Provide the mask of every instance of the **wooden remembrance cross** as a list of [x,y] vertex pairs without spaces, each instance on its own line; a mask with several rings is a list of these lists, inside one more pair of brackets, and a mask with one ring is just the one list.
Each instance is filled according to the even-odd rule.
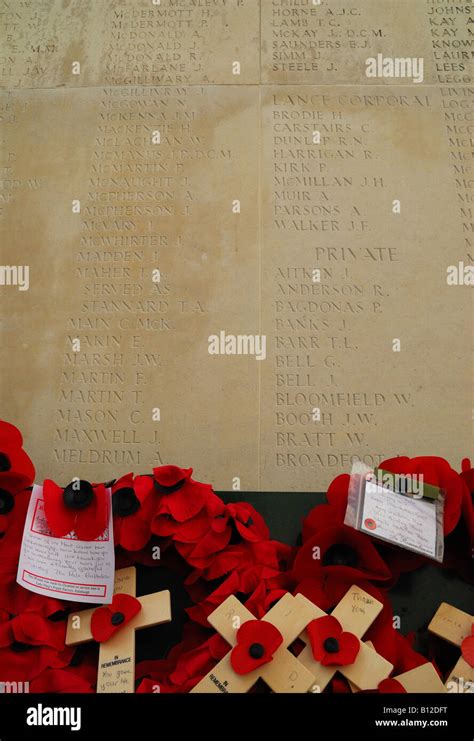
[[[171,621],[170,593],[167,589],[160,592],[140,597],[141,609],[135,617],[107,641],[100,644],[97,686],[97,693],[133,693],[135,677],[135,630],[164,623]],[[76,645],[92,641],[91,624],[92,615],[97,608],[69,614],[66,638],[66,645]],[[115,572],[114,594],[125,594],[136,597],[136,567],[129,567]],[[73,627],[79,617],[79,627]]]
[[413,669],[398,675],[393,678],[403,686],[407,693],[421,693],[442,694],[447,692],[445,687],[432,663],[428,662]]
[[[461,647],[463,640],[471,635],[474,617],[446,603],[442,603],[428,626],[428,630],[437,636],[444,639],[454,645]],[[450,683],[456,683],[459,692],[472,692],[474,687],[474,667],[470,666],[465,659],[461,656],[446,681],[448,688]]]
[[[379,683],[390,675],[393,665],[381,656],[371,647],[361,642],[359,652],[354,663],[346,666],[325,666],[314,659],[308,635],[303,635],[302,638],[307,644],[297,658],[313,673],[313,687],[311,691],[322,692],[337,671],[361,690],[376,689]],[[344,630],[352,633],[360,640],[375,620],[383,607],[381,603],[363,590],[356,586],[352,586],[331,613],[339,622]],[[327,614],[302,595],[298,594],[296,598],[307,604],[308,609],[312,609],[312,619],[323,617]]]
[[[190,691],[194,693],[246,693],[261,678],[276,693],[306,693],[313,682],[313,675],[287,648],[298,636],[313,618],[312,603],[306,604],[289,594],[285,594],[270,610],[262,620],[273,624],[280,632],[283,637],[283,643],[275,652],[271,661],[244,675],[237,674],[233,669],[230,661],[231,651]],[[236,645],[236,634],[239,627],[249,620],[256,621],[254,615],[232,595],[227,599],[208,617],[208,621],[231,646]]]
[[[438,673],[432,663],[427,662],[415,668],[393,677],[396,681],[400,683],[407,693],[420,693],[443,694],[447,691]],[[349,682],[352,691],[357,692],[360,690],[351,682]],[[375,648],[369,640],[366,645],[373,649]]]

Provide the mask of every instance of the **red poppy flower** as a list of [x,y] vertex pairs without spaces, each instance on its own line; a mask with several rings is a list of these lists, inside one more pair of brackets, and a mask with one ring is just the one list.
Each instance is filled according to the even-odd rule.
[[98,642],[105,642],[111,638],[120,628],[128,624],[141,610],[141,602],[133,596],[125,594],[115,594],[111,604],[97,608],[92,614],[91,623],[91,631],[94,639]]
[[351,633],[343,631],[342,627],[338,620],[332,615],[327,615],[313,620],[307,627],[308,634],[314,659],[325,666],[344,666],[353,664],[356,659],[360,649],[360,642],[358,638]]
[[473,501],[474,491],[474,470],[471,466],[469,459],[464,459],[462,462],[462,471],[460,475],[464,482],[465,486],[461,508],[462,518],[466,525],[469,540],[471,545],[474,543],[474,505]]
[[147,677],[141,680],[136,690],[136,694],[154,694],[158,693],[163,694],[176,694],[182,692],[180,688],[172,686],[169,682],[169,680],[166,675],[166,668],[162,665],[166,665],[170,662],[162,661],[156,661],[157,665],[161,665],[161,673],[159,676],[152,679]]
[[[202,568],[211,563],[215,554],[223,550],[231,540],[232,530],[226,508],[222,500],[211,491],[204,506],[199,513],[192,518],[182,523],[175,523],[174,541],[177,550],[190,564]],[[154,531],[160,533],[165,533],[166,524],[163,520],[165,514],[155,518]]]
[[31,681],[29,689],[30,693],[46,693],[50,692],[59,693],[89,693],[94,692],[97,679],[97,649],[91,643],[75,649],[70,665],[63,668],[46,668]]
[[230,659],[231,665],[235,672],[240,675],[244,675],[271,661],[275,652],[283,642],[283,637],[278,629],[272,624],[263,620],[249,620],[242,625],[237,632],[236,637],[236,644],[232,650]]
[[172,465],[163,466],[153,469],[153,476],[138,476],[135,481],[135,492],[143,490],[145,494],[154,489],[160,496],[156,512],[157,516],[167,513],[174,521],[183,522],[192,518],[201,510],[212,492],[212,487],[206,484],[202,484],[191,479],[192,469],[184,469]]
[[465,638],[462,643],[461,646],[462,655],[464,659],[469,665],[469,666],[474,667],[474,622],[471,629],[471,635]]
[[379,554],[370,537],[347,526],[341,526],[324,529],[305,542],[296,555],[293,567],[293,574],[298,582],[307,577],[312,577],[322,570],[331,576],[346,581],[356,582],[360,579],[378,581],[389,581],[392,577],[391,572]]
[[445,546],[442,567],[450,571],[456,572],[458,576],[468,582],[473,584],[474,576],[471,556],[474,546],[474,511],[473,504],[474,482],[474,469],[470,468],[470,460],[465,458],[462,462],[462,470],[460,477],[463,483],[461,506],[461,516],[457,525],[451,533],[445,539]]
[[267,581],[260,576],[264,567],[255,566],[247,568],[242,571],[235,569],[231,571],[221,584],[209,594],[205,593],[204,599],[203,592],[206,588],[206,583],[199,583],[190,587],[189,592],[191,597],[195,603],[192,607],[187,608],[186,612],[192,620],[208,628],[207,617],[229,596],[237,594],[250,596],[244,603],[249,611],[259,618],[264,617],[274,602],[286,593],[286,589],[273,589],[269,587]]
[[[412,459],[405,457],[392,458],[381,463],[378,468],[402,475],[422,475],[424,482],[438,487],[444,490],[445,497],[444,512],[444,534],[447,535],[453,531],[462,515],[470,534],[470,541],[474,541],[474,515],[471,501],[467,494],[465,482],[450,466],[443,458],[424,456]],[[327,495],[328,504],[316,506],[309,514],[303,523],[303,540],[305,541],[327,527],[342,525],[345,515],[350,477],[347,473],[335,478],[329,487]],[[400,572],[411,571],[427,562],[426,557],[380,541],[375,538],[372,541],[391,571],[395,580]],[[448,548],[445,560],[448,566],[454,564]],[[463,461],[463,466],[467,468],[467,463]]]
[[159,687],[159,693],[189,692],[229,651],[228,643],[217,633],[207,638],[208,632],[203,631],[200,627],[193,623],[186,623],[184,627],[182,642],[171,649],[166,659],[162,660],[150,660],[139,663],[136,668],[136,679],[144,679],[136,691],[143,693],[156,693]]
[[256,511],[254,507],[246,502],[239,502],[226,505],[226,513],[234,523],[239,535],[245,540],[256,542],[268,540],[269,536],[269,530],[263,517]]
[[60,622],[55,622],[47,619],[38,613],[32,612],[26,612],[12,618],[11,623],[12,633],[15,641],[32,645],[41,646],[49,646],[60,651],[65,648],[65,637],[66,625],[64,621]]
[[460,476],[465,482],[467,486],[470,493],[473,494],[474,492],[474,469],[471,465],[470,459],[466,458],[462,460],[461,468],[461,472]]
[[[244,544],[237,546],[228,546],[223,550],[211,556],[201,559],[194,559],[186,552],[182,546],[177,544],[177,548],[183,557],[193,567],[193,571],[189,575],[186,580],[186,584],[191,585],[202,579],[209,581],[221,578],[237,568],[241,568],[251,563],[251,558]],[[192,552],[192,545],[190,549]]]
[[[383,653],[384,657],[388,659],[394,666],[393,673],[397,675],[401,674],[416,668],[427,662],[425,657],[415,651],[413,647],[416,639],[416,633],[413,632],[405,636],[393,629],[395,640],[395,654],[393,661]],[[370,630],[366,635],[370,637]],[[377,653],[381,653],[376,647]]]
[[395,694],[399,694],[406,693],[406,690],[400,682],[394,678],[386,678],[379,683],[378,688],[379,693],[385,694],[386,693]]
[[[297,583],[294,594],[301,593],[316,605],[326,612],[330,612],[341,600],[355,583],[352,579],[334,578],[325,571],[319,571],[310,578],[306,577]],[[363,580],[358,580],[357,585],[376,599],[390,607],[390,602],[385,592],[378,589],[371,583]]]
[[238,571],[240,583],[240,591],[244,594],[252,595],[261,583],[267,592],[280,590],[287,591],[290,585],[290,580],[288,575],[279,571],[274,571],[266,565],[256,562],[256,563]]
[[91,541],[99,537],[107,527],[109,514],[107,494],[104,484],[93,485],[85,481],[74,481],[64,489],[60,487],[51,480],[45,480],[43,488],[45,515],[51,532],[57,537],[62,537],[72,532],[81,540]]
[[281,589],[272,589],[268,590],[264,582],[259,582],[259,583],[254,591],[244,603],[248,610],[258,618],[263,618],[275,603],[279,601],[287,592],[287,590]]
[[181,691],[189,691],[193,687],[228,653],[229,647],[226,641],[219,634],[215,634],[199,646],[180,655],[177,661],[175,670],[169,675],[170,681]]
[[[216,553],[223,550],[230,542],[236,539],[257,543],[267,538],[268,530],[262,517],[248,503],[240,503],[225,505],[219,497],[211,493],[203,509],[193,518],[183,523],[176,523],[174,527],[174,542],[179,553],[192,565],[197,568],[203,569],[212,564]],[[153,529],[155,533],[163,535],[168,532],[173,522],[166,523],[162,515],[155,518]]]
[[[4,421],[0,421],[0,492],[5,491],[11,494],[26,488],[33,483],[35,475],[35,469],[30,459],[23,449],[23,439],[21,434],[16,427]],[[0,510],[0,514],[7,514],[4,512]]]
[[71,647],[66,647],[62,652],[49,646],[36,646],[32,644],[23,644],[19,642],[15,642],[7,647],[0,648],[0,681],[30,681],[46,668],[66,668],[72,659],[74,652]]
[[179,490],[183,487],[187,481],[191,480],[191,476],[193,472],[192,468],[186,469],[171,465],[165,465],[153,469],[153,475],[155,482],[157,491],[164,494],[169,494]]
[[151,523],[157,504],[157,498],[152,489],[146,490],[143,486],[135,487],[134,474],[130,473],[117,480],[112,487],[112,503],[115,546],[119,545],[129,551],[138,551],[145,547],[151,537]]
[[223,602],[230,596],[239,592],[239,575],[234,571],[210,594],[203,600],[191,607],[186,608],[186,612],[192,620],[206,627],[210,627],[207,621],[208,616]]
[[[319,505],[312,509],[303,522],[303,540],[304,544],[309,538],[328,528],[344,526],[344,522],[347,503],[350,476],[346,473],[338,476],[331,482],[327,494],[328,504]],[[385,562],[392,574],[393,584],[397,579],[400,572],[409,571],[419,567],[426,562],[426,558],[416,554],[382,542],[366,534]]]
[[352,692],[351,686],[350,686],[348,681],[342,675],[336,674],[331,681],[330,686],[333,694],[351,694]]
[[281,588],[283,583],[282,574],[292,560],[293,548],[277,541],[253,542],[242,543],[242,548],[247,557],[247,561],[242,563],[238,570],[241,575],[243,591],[249,593],[257,586],[258,582],[263,580],[268,588]]
[[[371,582],[360,580],[356,582],[359,587],[383,604],[382,610],[365,635],[364,640],[370,640],[374,645],[376,651],[394,665],[401,664],[400,672],[414,667],[409,666],[405,669],[402,661],[398,662],[400,650],[405,649],[405,645],[399,644],[397,639],[406,640],[393,627],[393,619],[391,603],[386,591],[375,587]],[[342,599],[354,583],[353,579],[346,580],[339,578],[335,578],[323,570],[312,578],[306,578],[299,582],[294,593],[301,593],[319,607],[326,612],[331,611]],[[423,663],[424,659],[417,654],[420,660],[418,663]]]
[[331,527],[342,526],[344,522],[347,505],[347,500],[350,478],[349,474],[343,474],[336,477],[329,486],[326,496],[328,504],[324,504],[318,505],[312,509],[303,521],[302,534],[303,543],[322,530]]
[[[28,489],[16,493],[14,496],[4,490],[0,490],[0,511],[5,514],[0,514],[0,539],[3,539],[8,530],[11,528],[15,520],[21,524],[21,534],[23,531],[26,513],[32,490]],[[26,508],[21,506],[22,501],[26,504]],[[18,545],[21,546],[21,538]]]
[[[223,532],[227,527],[227,520],[223,515],[225,511],[225,506],[222,500],[211,490],[204,505],[197,514],[187,520],[180,522],[174,519],[168,512],[162,511],[153,518],[152,529],[153,533],[161,537],[171,537],[176,541],[187,544],[199,542],[212,529],[217,535]],[[230,529],[227,536],[230,538]]]
[[64,647],[65,623],[53,622],[33,613],[28,613],[10,618],[5,611],[0,611],[0,681],[29,681],[46,668],[63,668],[68,665],[75,651],[70,647]]
[[16,575],[7,578],[9,579],[0,584],[0,607],[9,610],[13,614],[19,614],[25,612],[36,612],[44,617],[48,617],[59,611],[64,609],[64,604],[57,599],[34,593],[27,590],[17,584]]
[[421,456],[410,459],[404,456],[384,460],[380,465],[380,469],[403,475],[415,475],[423,477],[423,483],[429,484],[444,490],[445,495],[444,510],[444,534],[448,535],[455,527],[459,520],[461,513],[461,507],[463,495],[464,483],[459,474],[453,470],[447,461],[441,457],[431,456]]
[[68,667],[64,669],[53,669],[49,668],[45,669],[29,683],[29,692],[32,693],[90,693],[94,692],[93,686],[94,681],[91,682],[80,674]]
[[[375,650],[394,666],[394,671],[398,674],[408,671],[426,662],[426,658],[413,649],[414,636],[405,637],[393,628],[393,615],[391,603],[388,593],[385,589],[378,588],[368,581],[358,581],[357,585],[377,600],[383,604],[383,608],[364,636],[364,641],[370,641],[374,646]],[[318,577],[301,581],[298,585],[295,593],[300,592],[326,612],[332,610],[342,599],[354,582],[337,579],[321,573]]]
[[7,572],[7,561],[16,574],[26,515],[31,494],[31,490],[27,489],[15,494],[13,499],[14,505],[12,509],[6,514],[0,516],[0,574]]
[[422,476],[423,483],[430,484],[443,490],[445,495],[444,508],[444,535],[449,535],[457,524],[461,515],[464,486],[461,476],[453,470],[447,461],[441,457],[431,456],[420,456],[411,459],[405,456],[400,456],[382,462],[378,468],[402,475]]
[[282,574],[285,559],[289,560],[292,549],[288,546],[273,541],[254,543],[246,541],[236,546],[229,546],[223,551],[216,554],[209,565],[205,564],[205,568],[200,572],[199,565],[195,565],[195,569],[186,580],[186,585],[192,585],[202,578],[206,580],[218,579],[235,571],[239,574],[239,590],[245,594],[251,594],[256,588],[259,582],[263,581],[268,589],[274,589],[282,588],[289,577]]
[[174,669],[176,662],[169,659],[161,659],[159,660],[150,660],[141,662],[137,665],[135,675],[137,680],[141,680],[136,690],[136,693],[149,693],[153,694],[174,693],[180,691],[177,687],[170,682],[170,674]]

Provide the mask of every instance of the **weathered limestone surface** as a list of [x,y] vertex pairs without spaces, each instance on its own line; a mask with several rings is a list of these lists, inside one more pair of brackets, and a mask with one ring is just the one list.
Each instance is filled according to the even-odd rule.
[[[447,267],[473,263],[472,174],[472,4],[461,0],[335,0],[315,5],[309,0],[119,0],[0,0],[0,237],[2,266],[29,266],[29,290],[1,284],[1,416],[20,427],[39,474],[66,483],[74,476],[97,480],[167,462],[193,466],[197,477],[229,490],[238,476],[242,490],[285,491],[321,490],[356,457],[373,464],[390,455],[443,455],[456,467],[472,447],[472,287],[447,284]],[[366,59],[378,56],[423,59],[423,80],[366,76]],[[208,337],[226,335],[266,338],[265,359],[246,354],[210,355]]]

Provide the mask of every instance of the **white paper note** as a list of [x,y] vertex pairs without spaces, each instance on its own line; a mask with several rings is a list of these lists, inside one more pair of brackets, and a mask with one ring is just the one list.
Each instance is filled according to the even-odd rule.
[[60,538],[54,537],[48,527],[44,512],[43,487],[34,485],[26,518],[17,576],[17,583],[31,591],[50,597],[78,602],[107,604],[111,602],[113,597],[115,560],[113,536],[113,527],[110,489],[106,490],[109,501],[109,525],[100,538],[94,541],[78,540],[74,533]]
[[420,553],[431,558],[436,558],[437,550],[437,529],[436,508],[433,503],[425,499],[415,499],[397,493],[367,480],[360,529],[373,536],[385,539],[398,545]]

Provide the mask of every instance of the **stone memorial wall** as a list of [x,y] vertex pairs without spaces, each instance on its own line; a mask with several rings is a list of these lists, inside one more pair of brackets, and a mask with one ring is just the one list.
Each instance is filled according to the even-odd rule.
[[221,490],[320,491],[357,458],[375,466],[388,456],[433,454],[447,457],[454,467],[472,446],[472,290],[469,267],[473,262],[473,71],[474,8],[464,0],[160,0],[0,0],[0,84],[1,416],[22,429],[40,481],[47,475],[65,485],[75,475],[92,481],[165,463],[193,466],[196,477]]

